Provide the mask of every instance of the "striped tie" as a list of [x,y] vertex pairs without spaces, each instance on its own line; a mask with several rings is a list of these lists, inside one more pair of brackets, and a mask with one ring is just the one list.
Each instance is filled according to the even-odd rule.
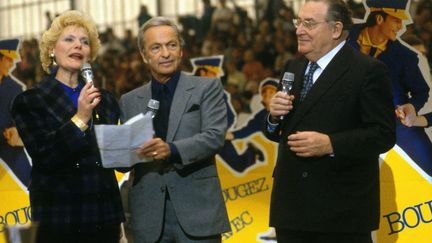
[[304,79],[303,87],[300,93],[300,101],[303,101],[306,96],[306,95],[313,85],[313,74],[319,66],[318,65],[316,62],[311,62],[309,66],[309,69],[307,73],[305,74]]

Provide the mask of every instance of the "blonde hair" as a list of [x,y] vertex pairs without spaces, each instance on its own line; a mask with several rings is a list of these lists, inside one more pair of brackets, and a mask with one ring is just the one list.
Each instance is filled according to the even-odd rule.
[[95,60],[99,49],[101,45],[96,25],[90,17],[82,12],[77,10],[69,10],[64,12],[60,15],[54,19],[49,29],[43,33],[39,46],[40,52],[40,58],[44,71],[50,74],[51,72],[49,68],[52,62],[50,55],[50,50],[54,49],[57,41],[65,28],[69,26],[76,26],[81,27],[85,29],[89,37],[90,45],[90,60],[93,61]]

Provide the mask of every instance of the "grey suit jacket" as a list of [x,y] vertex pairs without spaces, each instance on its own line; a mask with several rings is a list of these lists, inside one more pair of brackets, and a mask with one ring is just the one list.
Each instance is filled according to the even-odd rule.
[[[166,191],[167,189],[178,219],[185,232],[193,236],[206,236],[219,234],[230,230],[229,223],[215,164],[215,155],[224,144],[224,137],[227,127],[226,108],[223,98],[223,90],[220,80],[214,79],[190,76],[182,73],[175,91],[170,112],[166,142],[173,142],[177,148],[183,163],[167,170],[160,161],[139,164],[142,177],[130,191],[130,203],[135,242],[155,242],[160,236],[163,224]],[[149,83],[122,96],[120,102],[124,119],[128,119],[144,111],[151,96],[151,81]]]

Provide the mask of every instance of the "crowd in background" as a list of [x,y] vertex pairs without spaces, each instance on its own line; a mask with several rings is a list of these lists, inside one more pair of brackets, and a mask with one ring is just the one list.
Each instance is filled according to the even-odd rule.
[[[183,53],[183,71],[193,71],[189,58],[217,55],[224,55],[223,67],[225,75],[221,78],[226,90],[231,93],[232,102],[237,114],[250,112],[249,104],[254,94],[258,93],[259,82],[268,76],[278,78],[286,62],[297,56],[296,36],[293,20],[296,16],[293,9],[281,0],[269,0],[261,18],[254,20],[249,16],[247,11],[238,6],[228,7],[225,0],[218,0],[218,6],[211,5],[210,0],[203,0],[203,14],[199,16],[178,16],[178,22],[182,28],[182,33],[186,43]],[[96,62],[92,64],[96,84],[112,92],[116,97],[149,81],[149,72],[143,62],[136,44],[136,37],[131,30],[126,30],[123,38],[119,38],[112,28],[107,28],[100,36],[102,47]],[[413,23],[407,26],[407,30],[401,38],[411,45],[419,45],[430,65],[432,56],[432,0],[422,0],[411,10]],[[21,60],[14,72],[14,76],[26,84],[28,88],[32,86],[45,75],[40,64],[38,42],[37,38],[22,41],[20,50]],[[349,5],[355,18],[363,19],[365,12],[363,4],[348,0]],[[146,7],[142,6],[136,23],[140,25],[151,17]]]

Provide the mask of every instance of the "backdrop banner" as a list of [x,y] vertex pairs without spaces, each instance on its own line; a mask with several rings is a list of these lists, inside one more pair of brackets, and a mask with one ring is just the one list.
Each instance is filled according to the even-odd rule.
[[31,164],[30,160],[26,153],[13,121],[9,112],[9,107],[14,97],[25,89],[25,85],[13,76],[12,72],[15,68],[17,63],[21,61],[19,53],[20,39],[15,38],[0,40],[0,115],[0,212],[0,242],[4,242],[4,233],[7,226],[22,226],[30,223],[31,213],[26,185],[29,183]]
[[[250,113],[238,113],[235,108],[239,97],[232,97],[226,90],[224,98],[227,104],[229,128],[224,145],[217,157],[217,167],[230,220],[232,232],[223,234],[222,239],[226,243],[251,242],[276,242],[274,230],[269,227],[269,203],[272,187],[272,175],[277,156],[277,144],[266,139],[261,131],[268,108],[269,99],[275,92],[280,79],[271,77],[261,81],[258,93],[250,101]],[[381,179],[381,214],[379,231],[372,232],[375,243],[395,243],[430,242],[432,235],[432,127],[407,127],[398,121],[396,146],[380,157]],[[9,70],[8,74],[0,79],[0,242],[5,243],[5,230],[7,226],[19,226],[31,224],[31,210],[26,186],[30,178],[31,160],[27,155],[9,113],[10,103],[14,97],[25,89],[24,85],[11,74],[20,58],[19,53],[20,39],[0,40],[0,68],[5,65],[4,58],[11,58],[15,64]],[[385,12],[389,9],[395,10],[388,15],[401,21],[401,28],[394,40],[389,40],[389,44],[375,56],[388,65],[394,87],[406,88],[406,90],[392,89],[408,97],[407,104],[411,102],[416,109],[416,113],[420,115],[432,112],[430,71],[427,59],[419,51],[402,40],[401,36],[405,30],[404,26],[413,22],[409,13],[410,0],[379,1],[371,0],[364,0],[366,14],[363,20],[358,20],[350,37],[361,38],[364,28],[363,24],[371,13],[377,11]],[[191,75],[201,76],[222,77],[223,56],[198,57],[190,60],[194,68]],[[120,183],[125,180],[123,174],[117,174]],[[423,102],[418,103],[417,96],[423,94]],[[425,87],[422,89],[408,89],[411,87]],[[397,107],[404,104],[395,104],[395,115]],[[359,51],[365,51],[359,43]],[[402,71],[409,72],[404,75],[400,75]],[[401,51],[406,54],[399,57]],[[360,43],[357,38],[353,41]]]

